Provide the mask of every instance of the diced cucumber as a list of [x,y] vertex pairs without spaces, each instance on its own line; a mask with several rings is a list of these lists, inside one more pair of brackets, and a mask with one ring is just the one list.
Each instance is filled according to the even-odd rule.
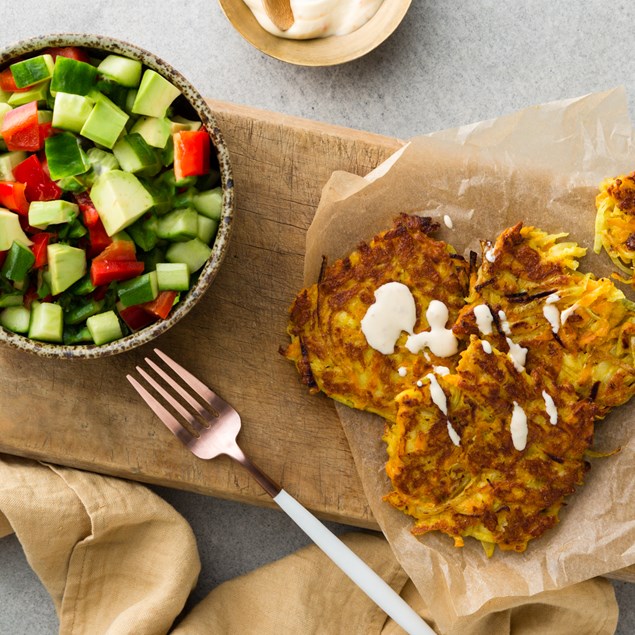
[[70,326],[63,329],[63,344],[69,345],[92,342],[93,340],[89,330],[86,326],[79,328]]
[[59,92],[55,98],[55,103],[52,116],[52,123],[53,127],[72,131],[78,133],[80,132],[92,110],[94,104],[93,100],[88,97],[69,93]]
[[24,296],[19,292],[12,292],[0,294],[0,308],[13,307],[22,305],[24,301]]
[[97,314],[103,309],[104,304],[104,300],[96,300],[93,298],[89,298],[86,302],[78,306],[72,308],[64,314],[64,320],[65,324],[76,325],[84,322],[87,318]]
[[95,104],[91,112],[80,131],[81,135],[93,141],[110,149],[113,147],[123,130],[130,116],[122,110],[113,102],[102,94],[96,94],[91,93],[91,97],[95,98]]
[[97,68],[100,73],[110,79],[125,87],[134,88],[138,86],[141,79],[142,65],[140,61],[112,54],[105,57],[100,63]]
[[7,103],[4,103],[0,102],[0,128],[1,126],[7,113],[13,109],[12,106]]
[[98,72],[96,67],[88,63],[61,56],[57,56],[54,66],[50,89],[53,96],[59,92],[74,93],[72,94],[86,95],[92,90],[97,78]]
[[22,151],[11,151],[0,155],[0,180],[5,181],[15,181],[15,178],[13,174],[13,168],[27,158],[26,152]]
[[131,133],[121,137],[113,147],[113,153],[119,163],[122,170],[144,176],[154,176],[161,170],[162,166],[159,156],[155,149],[148,145],[142,136],[137,133],[131,132]]
[[122,306],[126,307],[149,302],[156,299],[159,290],[156,270],[126,281],[122,282],[118,285],[118,295]]
[[218,221],[199,214],[198,217],[198,228],[197,237],[206,244],[210,244],[218,228]]
[[132,112],[136,114],[144,115],[161,118],[165,116],[167,109],[171,104],[180,94],[179,89],[174,86],[166,79],[151,69],[146,69],[143,74],[139,88],[132,107]]
[[38,114],[38,124],[48,123],[52,123],[53,115],[53,110],[48,110],[38,109],[37,116]]
[[5,308],[0,312],[0,323],[4,328],[17,333],[28,333],[31,316],[31,311],[24,306],[20,305],[21,306],[13,306]]
[[147,144],[155,148],[164,149],[171,137],[171,126],[169,121],[165,118],[147,117],[140,117],[133,125],[129,132],[139,134],[143,137]]
[[189,288],[189,271],[187,265],[181,262],[175,263],[156,263],[156,271],[159,291],[169,290],[182,291],[187,291]]
[[157,217],[153,215],[148,218],[141,218],[126,229],[137,246],[145,252],[152,250],[156,245],[158,241],[157,230]]
[[51,78],[54,67],[54,62],[51,54],[44,54],[30,58],[11,64],[10,68],[17,88],[24,88],[45,80]]
[[63,338],[63,310],[60,305],[50,302],[36,302],[31,303],[31,317],[28,332],[28,338],[35,339],[51,342],[61,342]]
[[92,147],[87,152],[87,157],[93,169],[95,177],[97,177],[104,173],[114,169],[119,169],[119,164],[114,154],[96,147]]
[[184,242],[176,242],[171,244],[166,251],[166,257],[167,261],[172,263],[179,262],[186,264],[191,273],[197,271],[204,266],[212,251],[210,247],[197,238]]
[[196,210],[201,214],[215,220],[219,221],[221,217],[222,207],[222,192],[220,186],[207,191],[201,192],[193,197],[193,204]]
[[17,241],[13,241],[6,257],[6,259],[0,271],[5,278],[14,282],[21,282],[26,279],[28,272],[35,262],[35,257],[32,251],[28,247]]
[[157,226],[157,234],[159,238],[175,241],[185,241],[194,238],[198,235],[198,215],[193,208],[179,208],[159,218]]
[[77,204],[60,199],[52,201],[34,201],[30,204],[28,214],[28,220],[30,225],[39,229],[44,229],[51,224],[68,223],[74,220],[77,216],[79,212],[79,208]]
[[137,178],[133,174],[119,170],[111,170],[97,178],[91,190],[91,198],[99,214],[107,233],[111,236],[132,224],[153,206],[153,199]]
[[95,344],[100,345],[121,338],[123,334],[118,318],[114,311],[110,310],[105,312],[94,315],[87,319],[86,325]]
[[7,103],[13,107],[20,106],[32,102],[32,101],[43,102],[47,100],[49,92],[49,82],[44,82],[41,84],[37,84],[28,90],[15,92],[10,96]]

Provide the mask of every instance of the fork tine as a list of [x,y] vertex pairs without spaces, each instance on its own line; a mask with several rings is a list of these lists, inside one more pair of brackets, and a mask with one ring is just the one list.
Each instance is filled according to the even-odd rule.
[[154,351],[167,365],[214,408],[219,415],[230,406],[204,383],[159,349],[155,347]]
[[187,445],[191,442],[192,438],[190,434],[172,414],[132,376],[129,373],[126,377],[142,398],[172,433],[183,443]]

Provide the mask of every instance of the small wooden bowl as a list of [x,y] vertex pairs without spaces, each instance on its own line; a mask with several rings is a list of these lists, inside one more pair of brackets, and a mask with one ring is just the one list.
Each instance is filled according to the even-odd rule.
[[264,53],[279,60],[302,66],[327,66],[339,64],[359,58],[377,47],[389,37],[401,22],[410,6],[412,0],[385,0],[371,20],[359,29],[347,35],[305,40],[293,40],[274,36],[261,27],[249,8],[242,0],[218,0],[221,8],[232,25],[249,43]]

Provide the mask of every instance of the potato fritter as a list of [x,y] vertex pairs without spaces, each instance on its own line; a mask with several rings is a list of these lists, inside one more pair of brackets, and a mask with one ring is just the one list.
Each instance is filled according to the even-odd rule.
[[604,248],[617,268],[626,274],[629,278],[617,277],[635,286],[635,173],[607,179],[600,184],[600,190],[596,198],[596,217],[594,250],[597,254]]
[[[578,260],[586,251],[573,242],[558,242],[563,235],[550,235],[537,229],[519,224],[502,232],[493,246],[485,244],[482,264],[473,279],[467,305],[461,312],[453,330],[458,337],[477,334],[505,352],[512,346],[526,348],[526,368],[530,372],[536,368],[550,374],[557,383],[570,383],[582,399],[590,398],[597,404],[597,417],[604,417],[610,409],[626,402],[635,394],[635,307],[611,281],[578,272]],[[484,322],[479,326],[477,317],[479,310],[492,317],[492,333],[483,332]]]
[[439,226],[428,218],[403,214],[396,219],[392,228],[374,237],[368,244],[363,243],[353,253],[323,269],[319,282],[300,291],[290,310],[289,334],[292,342],[282,353],[295,363],[303,381],[314,392],[322,391],[329,396],[352,407],[376,413],[388,419],[394,419],[396,412],[395,396],[419,377],[429,372],[434,364],[442,363],[432,355],[413,354],[405,347],[406,333],[397,340],[393,353],[385,355],[370,347],[361,329],[361,322],[369,308],[375,301],[374,291],[388,282],[401,282],[411,290],[417,308],[416,331],[428,329],[425,311],[432,299],[442,301],[449,310],[449,324],[453,323],[464,303],[468,282],[468,263],[446,244],[429,237]]
[[[591,445],[593,434],[594,406],[589,401],[580,401],[570,386],[556,386],[546,377],[519,372],[507,354],[483,345],[481,340],[473,336],[454,373],[425,380],[420,387],[411,387],[397,396],[398,410],[396,422],[386,427],[384,438],[389,456],[386,469],[394,489],[385,499],[394,506],[415,518],[414,535],[437,530],[453,537],[457,546],[462,546],[464,537],[471,536],[481,541],[489,555],[497,543],[502,550],[524,551],[528,542],[556,523],[565,497],[581,484],[586,468],[584,453]],[[513,418],[516,409],[526,416],[526,442],[514,439]],[[435,381],[447,399],[447,415],[437,404],[439,398],[430,392]],[[557,420],[553,423],[549,397],[557,409]],[[454,430],[458,438],[453,441],[449,430]]]

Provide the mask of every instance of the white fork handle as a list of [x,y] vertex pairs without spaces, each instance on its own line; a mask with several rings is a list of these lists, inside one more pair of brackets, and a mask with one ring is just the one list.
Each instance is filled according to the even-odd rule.
[[382,609],[410,635],[435,635],[435,633],[409,605],[376,573],[320,521],[294,498],[283,489],[273,499],[336,565]]

